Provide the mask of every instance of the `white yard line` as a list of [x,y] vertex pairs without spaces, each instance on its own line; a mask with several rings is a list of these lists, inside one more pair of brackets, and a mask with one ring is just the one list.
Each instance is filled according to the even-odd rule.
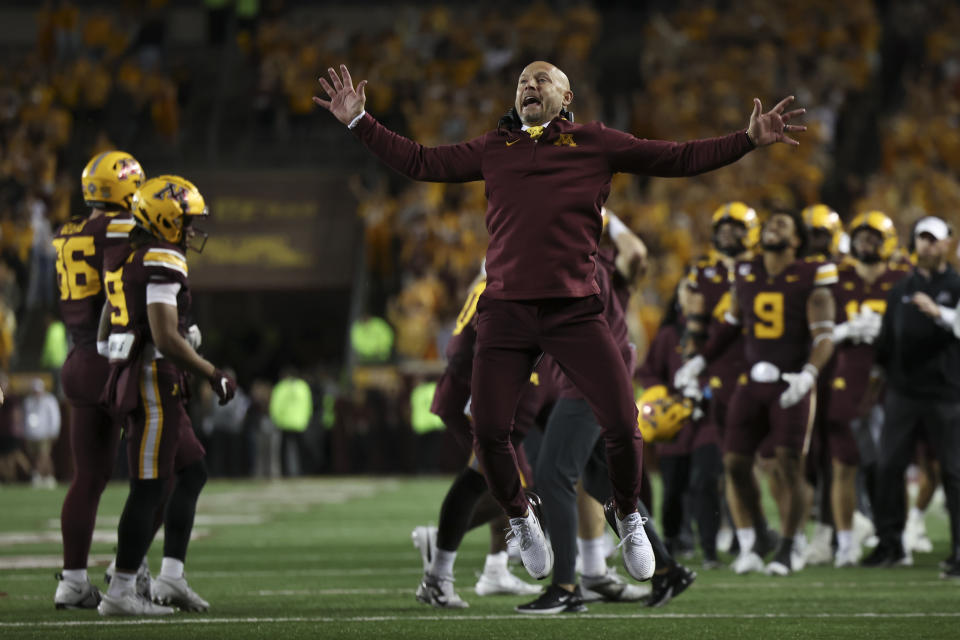
[[[162,625],[260,624],[272,624],[305,622],[312,623],[341,623],[463,621],[540,620],[544,618],[522,614],[502,615],[452,615],[376,616],[334,617],[324,616],[259,617],[222,617],[216,618],[184,617],[81,621],[73,620],[25,622],[0,622],[0,629],[13,628],[45,628]],[[600,620],[664,619],[669,620],[736,620],[759,619],[769,620],[874,619],[960,618],[960,612],[922,612],[887,613],[871,612],[833,613],[746,613],[742,614],[704,613],[658,613],[557,615],[554,619],[567,620],[587,619]]]

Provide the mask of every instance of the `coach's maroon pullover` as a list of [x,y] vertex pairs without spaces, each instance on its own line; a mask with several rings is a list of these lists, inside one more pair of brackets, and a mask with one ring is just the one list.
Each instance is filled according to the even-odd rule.
[[555,118],[537,141],[520,131],[494,130],[465,143],[428,148],[390,131],[366,113],[353,129],[362,142],[391,168],[412,179],[439,182],[485,181],[487,201],[486,224],[490,238],[486,256],[488,282],[484,295],[500,299],[529,299],[585,296],[599,293],[595,279],[597,247],[602,227],[600,210],[609,193],[612,174],[622,172],[664,177],[690,176],[728,165],[754,148],[744,130],[722,137],[680,143],[639,139],[596,122],[582,125]]

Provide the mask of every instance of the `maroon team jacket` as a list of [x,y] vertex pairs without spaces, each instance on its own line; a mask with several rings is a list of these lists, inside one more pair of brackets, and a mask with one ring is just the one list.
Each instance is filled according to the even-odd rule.
[[622,172],[664,177],[690,176],[728,165],[754,148],[744,130],[722,137],[680,143],[639,139],[596,122],[580,125],[556,117],[537,141],[520,131],[495,130],[464,143],[428,148],[390,131],[366,113],[354,129],[357,136],[378,157],[397,172],[416,180],[439,182],[485,181],[488,204],[485,223],[490,237],[486,265],[489,280],[484,295],[499,299],[529,299],[586,296],[599,293],[595,279],[597,247],[602,227],[600,210],[609,193],[612,174]]

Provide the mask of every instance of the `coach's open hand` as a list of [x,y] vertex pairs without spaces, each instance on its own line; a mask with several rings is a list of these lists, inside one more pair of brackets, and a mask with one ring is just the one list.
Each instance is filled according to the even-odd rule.
[[312,99],[315,103],[331,112],[340,122],[347,125],[363,112],[365,103],[365,88],[367,81],[361,80],[355,90],[351,76],[345,65],[340,65],[340,77],[332,67],[327,70],[333,85],[332,87],[323,76],[319,77],[319,83],[331,100],[323,100],[315,95]]
[[800,143],[785,134],[789,133],[806,131],[806,125],[785,124],[790,120],[805,113],[805,108],[797,109],[783,113],[784,108],[795,99],[792,95],[781,101],[767,113],[762,113],[762,106],[759,98],[754,98],[754,109],[750,117],[749,125],[746,132],[751,141],[758,147],[762,147],[778,142],[783,142],[787,144],[796,146]]

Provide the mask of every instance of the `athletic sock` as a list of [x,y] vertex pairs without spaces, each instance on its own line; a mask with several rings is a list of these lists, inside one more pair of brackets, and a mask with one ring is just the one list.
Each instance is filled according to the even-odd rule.
[[130,574],[117,571],[114,575],[110,582],[107,594],[111,597],[120,597],[127,593],[134,591],[135,587],[136,577],[135,573]]
[[486,557],[483,573],[501,573],[507,571],[508,555],[506,551],[502,551],[494,554],[488,554]]
[[75,582],[88,582],[88,577],[87,568],[83,569],[75,569],[69,570],[65,569],[61,572],[64,579]]
[[577,538],[577,544],[581,559],[582,565],[582,575],[589,576],[600,576],[605,575],[607,570],[605,557],[606,543],[602,535],[596,538],[590,539]]
[[175,558],[165,557],[162,560],[160,575],[174,579],[178,579],[182,577],[184,572],[184,562]]
[[457,555],[457,551],[448,551],[438,548],[436,554],[431,570],[432,574],[437,577],[452,579],[453,575],[453,569],[455,561]]
[[852,548],[852,544],[853,534],[852,530],[837,530],[836,535],[837,537],[838,553],[844,553],[848,551]]
[[756,539],[755,529],[751,527],[747,528],[740,528],[736,529],[736,534],[740,549],[741,554],[752,552]]

